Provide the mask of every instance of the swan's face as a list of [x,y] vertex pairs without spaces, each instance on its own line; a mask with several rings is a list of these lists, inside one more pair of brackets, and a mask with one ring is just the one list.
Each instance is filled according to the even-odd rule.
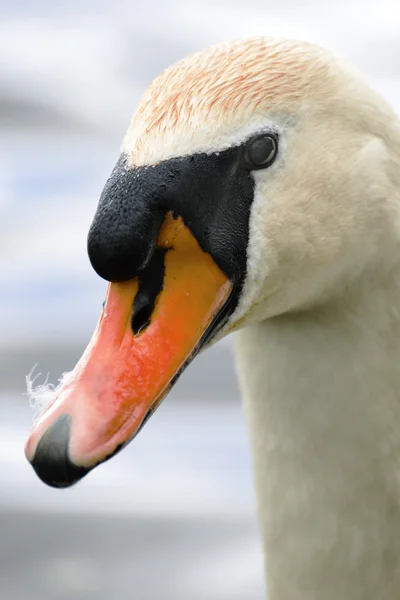
[[[149,88],[138,107],[123,144],[121,157],[104,189],[88,238],[89,256],[96,271],[111,283],[98,327],[82,359],[35,426],[27,445],[27,455],[41,478],[53,486],[71,485],[97,464],[105,460],[129,441],[153,412],[181,372],[201,348],[230,331],[283,312],[313,304],[332,291],[340,277],[377,250],[383,217],[379,202],[380,164],[385,158],[384,146],[366,129],[368,106],[361,115],[354,110],[365,88],[331,57],[314,46],[259,39],[222,46],[196,55],[167,70]],[[369,177],[377,190],[375,202],[360,194],[361,175],[367,189]]]

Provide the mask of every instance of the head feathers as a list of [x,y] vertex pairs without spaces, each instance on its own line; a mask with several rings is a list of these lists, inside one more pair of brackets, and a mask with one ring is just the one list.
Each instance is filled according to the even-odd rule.
[[129,154],[132,165],[154,164],[168,158],[204,151],[209,152],[219,150],[241,140],[265,124],[266,112],[270,115],[277,111],[283,118],[294,104],[306,103],[311,94],[315,102],[321,94],[326,94],[331,87],[333,56],[325,50],[309,43],[259,37],[223,44],[203,51],[186,58],[166,70],[149,86],[140,102],[125,139],[123,150]]

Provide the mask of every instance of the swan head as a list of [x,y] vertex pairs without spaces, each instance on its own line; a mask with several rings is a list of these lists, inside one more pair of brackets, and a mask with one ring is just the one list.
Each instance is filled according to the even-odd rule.
[[324,50],[311,44],[262,38],[220,45],[191,56],[163,72],[145,92],[126,134],[120,158],[105,187],[88,238],[89,257],[97,273],[110,282],[103,312],[90,344],[74,370],[56,391],[53,400],[34,426],[26,446],[26,454],[42,481],[60,487],[71,485],[99,463],[111,457],[135,436],[186,366],[201,349],[230,332],[280,314],[311,307],[340,292],[357,273],[386,252],[397,236],[398,222],[394,192],[398,179],[399,126],[390,108],[363,81],[351,67]]

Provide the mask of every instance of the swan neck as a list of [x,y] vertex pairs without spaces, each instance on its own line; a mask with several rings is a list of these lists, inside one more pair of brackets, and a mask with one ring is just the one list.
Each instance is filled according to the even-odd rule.
[[242,389],[252,448],[257,496],[266,560],[266,575],[269,600],[392,600],[399,598],[400,582],[400,399],[400,327],[398,278],[394,276],[388,284],[356,298],[346,298],[341,305],[332,309],[279,317],[245,329],[236,334],[235,349],[239,379]]

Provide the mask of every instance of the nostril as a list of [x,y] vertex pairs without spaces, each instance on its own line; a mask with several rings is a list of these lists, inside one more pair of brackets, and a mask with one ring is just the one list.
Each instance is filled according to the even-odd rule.
[[40,439],[31,463],[37,475],[42,481],[50,486],[60,488],[68,487],[74,484],[90,471],[90,469],[76,465],[70,460],[68,453],[71,425],[72,420],[70,415],[64,414],[59,416],[55,422],[49,427]]
[[167,250],[162,248],[156,248],[152,257],[148,265],[139,276],[139,289],[134,301],[131,325],[134,334],[137,335],[140,333],[150,324],[152,315],[154,311],[157,298],[161,292],[163,287],[165,270],[164,261]]
[[134,307],[131,324],[134,334],[137,335],[142,331],[150,324],[150,320],[153,308],[152,306],[151,299],[147,295],[141,294],[138,302],[135,302]]

